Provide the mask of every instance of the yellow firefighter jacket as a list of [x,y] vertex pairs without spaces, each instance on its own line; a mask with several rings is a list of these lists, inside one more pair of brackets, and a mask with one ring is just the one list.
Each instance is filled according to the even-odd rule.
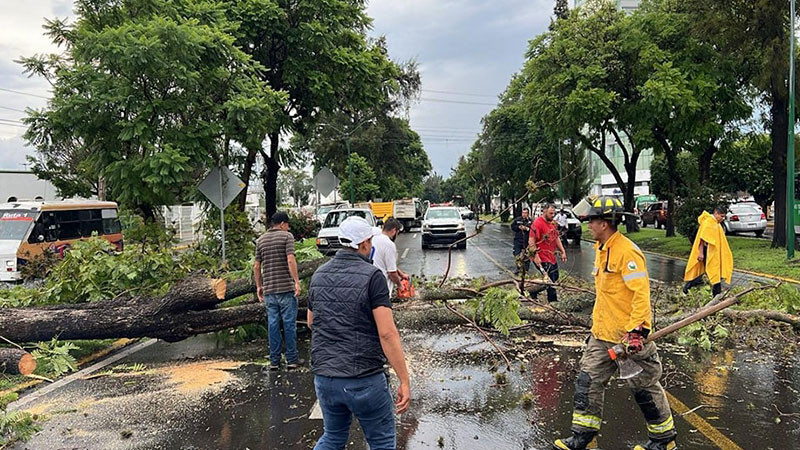
[[609,342],[620,342],[625,333],[641,325],[648,330],[652,329],[649,278],[643,253],[634,243],[617,231],[602,246],[599,242],[595,244],[596,255],[593,273],[595,278],[596,298],[593,310],[593,323],[591,331],[596,339]]
[[[722,278],[730,284],[733,268],[733,257],[723,229],[711,213],[704,211],[698,218],[699,227],[685,271],[684,281],[690,281],[706,273],[711,284],[721,283]],[[709,246],[703,262],[698,261],[698,256],[702,250],[699,246],[699,238]]]

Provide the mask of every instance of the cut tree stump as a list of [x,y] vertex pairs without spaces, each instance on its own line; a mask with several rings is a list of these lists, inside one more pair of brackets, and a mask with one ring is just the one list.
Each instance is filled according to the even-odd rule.
[[12,348],[0,348],[0,373],[19,375],[28,375],[33,373],[36,368],[36,362],[32,355],[22,349]]

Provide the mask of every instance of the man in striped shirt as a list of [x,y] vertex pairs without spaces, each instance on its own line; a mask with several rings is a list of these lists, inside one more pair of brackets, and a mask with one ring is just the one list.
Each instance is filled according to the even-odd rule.
[[257,240],[255,254],[254,273],[259,301],[266,304],[268,322],[270,361],[270,370],[278,370],[280,365],[282,349],[284,341],[280,328],[282,322],[285,335],[286,361],[288,370],[296,368],[303,363],[298,357],[296,327],[298,307],[297,298],[301,292],[301,288],[294,251],[294,237],[289,231],[289,218],[286,212],[278,211],[271,218],[272,227]]

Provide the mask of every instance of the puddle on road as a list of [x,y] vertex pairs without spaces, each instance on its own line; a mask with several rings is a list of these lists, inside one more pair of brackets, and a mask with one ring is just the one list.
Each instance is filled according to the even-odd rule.
[[[123,377],[103,377],[73,383],[31,406],[51,416],[35,439],[15,448],[146,449],[310,449],[322,433],[322,421],[307,419],[315,401],[312,376],[308,370],[269,372],[265,366],[251,362],[264,357],[266,342],[223,345],[207,335],[176,344],[159,343],[150,353],[136,354],[135,359],[149,367],[145,373]],[[540,336],[540,343],[516,347],[508,356],[514,360],[505,384],[499,384],[494,374],[507,371],[499,358],[481,336],[464,327],[401,329],[412,375],[413,407],[398,422],[398,449],[548,449],[553,439],[568,433],[571,420],[573,385],[581,352],[576,335]],[[800,410],[800,363],[793,357],[779,359],[746,351],[730,350],[700,355],[663,346],[664,382],[669,392],[691,409],[701,405],[693,414],[744,449],[775,449],[800,448],[800,417],[779,415]],[[629,448],[646,440],[645,424],[626,384],[614,380],[609,385],[600,444],[607,449]],[[703,449],[719,448],[695,425],[675,413],[680,445],[684,448]],[[355,422],[347,449],[368,449]],[[171,360],[163,355],[184,355],[182,347],[212,359]],[[533,406],[527,410],[521,402],[526,393],[533,397]],[[301,354],[308,354],[307,334],[301,341]],[[128,439],[122,437],[123,430],[133,433]]]

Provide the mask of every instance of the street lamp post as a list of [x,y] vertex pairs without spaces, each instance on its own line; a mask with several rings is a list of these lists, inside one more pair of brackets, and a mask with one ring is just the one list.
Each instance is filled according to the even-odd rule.
[[795,59],[795,0],[790,0],[790,43],[789,74],[789,123],[787,157],[787,209],[786,213],[787,237],[787,258],[794,259],[795,247],[794,212],[795,170]]

